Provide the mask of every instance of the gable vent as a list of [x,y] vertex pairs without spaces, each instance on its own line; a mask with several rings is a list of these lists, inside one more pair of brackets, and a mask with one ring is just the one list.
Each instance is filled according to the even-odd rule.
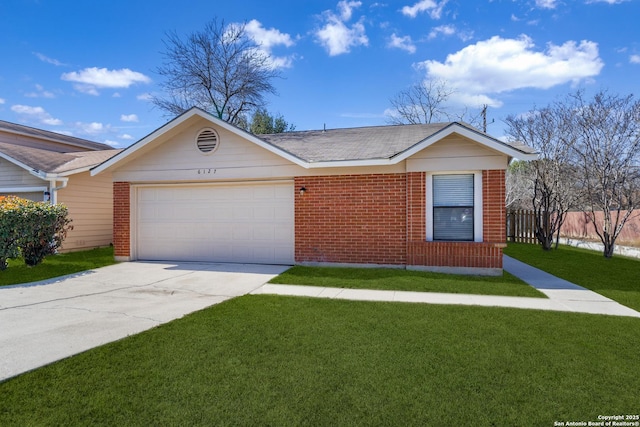
[[214,152],[218,147],[219,143],[219,139],[218,135],[216,131],[210,128],[207,128],[200,131],[197,136],[196,140],[196,144],[199,151],[205,154],[210,154]]

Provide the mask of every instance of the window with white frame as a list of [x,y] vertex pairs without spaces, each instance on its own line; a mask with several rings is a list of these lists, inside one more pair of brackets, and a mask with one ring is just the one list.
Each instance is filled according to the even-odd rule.
[[428,176],[427,219],[427,240],[438,241],[482,241],[482,217],[481,184],[481,173],[454,173],[450,174],[434,174]]

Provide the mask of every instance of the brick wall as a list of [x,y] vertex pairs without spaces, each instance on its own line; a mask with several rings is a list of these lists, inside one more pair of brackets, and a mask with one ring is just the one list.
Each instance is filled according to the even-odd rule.
[[114,252],[114,257],[130,257],[130,183],[126,182],[113,182],[113,210],[114,232],[113,236]]
[[295,188],[305,187],[308,191],[303,195],[296,194],[295,211],[295,258],[297,262],[357,263],[376,264],[406,264],[406,174],[373,174],[371,175],[355,175],[308,177],[295,177]]
[[435,267],[462,267],[496,269],[502,268],[502,249],[506,240],[505,223],[505,176],[503,170],[485,170],[482,175],[483,189],[483,242],[426,242],[426,215],[432,214],[425,212],[426,201],[425,197],[426,173],[409,173],[407,179],[408,196],[407,200],[409,216],[407,220],[408,226],[407,265]]
[[496,243],[506,243],[506,214],[505,199],[506,195],[505,182],[505,170],[485,170],[482,177],[483,185],[483,199],[484,203],[483,212],[483,237],[485,242]]

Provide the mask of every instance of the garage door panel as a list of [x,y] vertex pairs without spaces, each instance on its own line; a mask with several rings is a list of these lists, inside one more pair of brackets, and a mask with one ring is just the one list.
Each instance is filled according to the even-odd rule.
[[137,208],[136,246],[138,259],[161,260],[290,264],[294,261],[293,184],[289,183],[239,184],[203,186],[138,187]]

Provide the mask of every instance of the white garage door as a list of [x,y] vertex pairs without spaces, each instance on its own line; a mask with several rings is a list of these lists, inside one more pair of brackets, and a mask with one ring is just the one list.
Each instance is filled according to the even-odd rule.
[[294,191],[292,182],[273,183],[243,183],[200,186],[190,185],[137,187],[136,242],[137,258],[141,260],[164,260],[280,264],[292,264],[294,260]]

